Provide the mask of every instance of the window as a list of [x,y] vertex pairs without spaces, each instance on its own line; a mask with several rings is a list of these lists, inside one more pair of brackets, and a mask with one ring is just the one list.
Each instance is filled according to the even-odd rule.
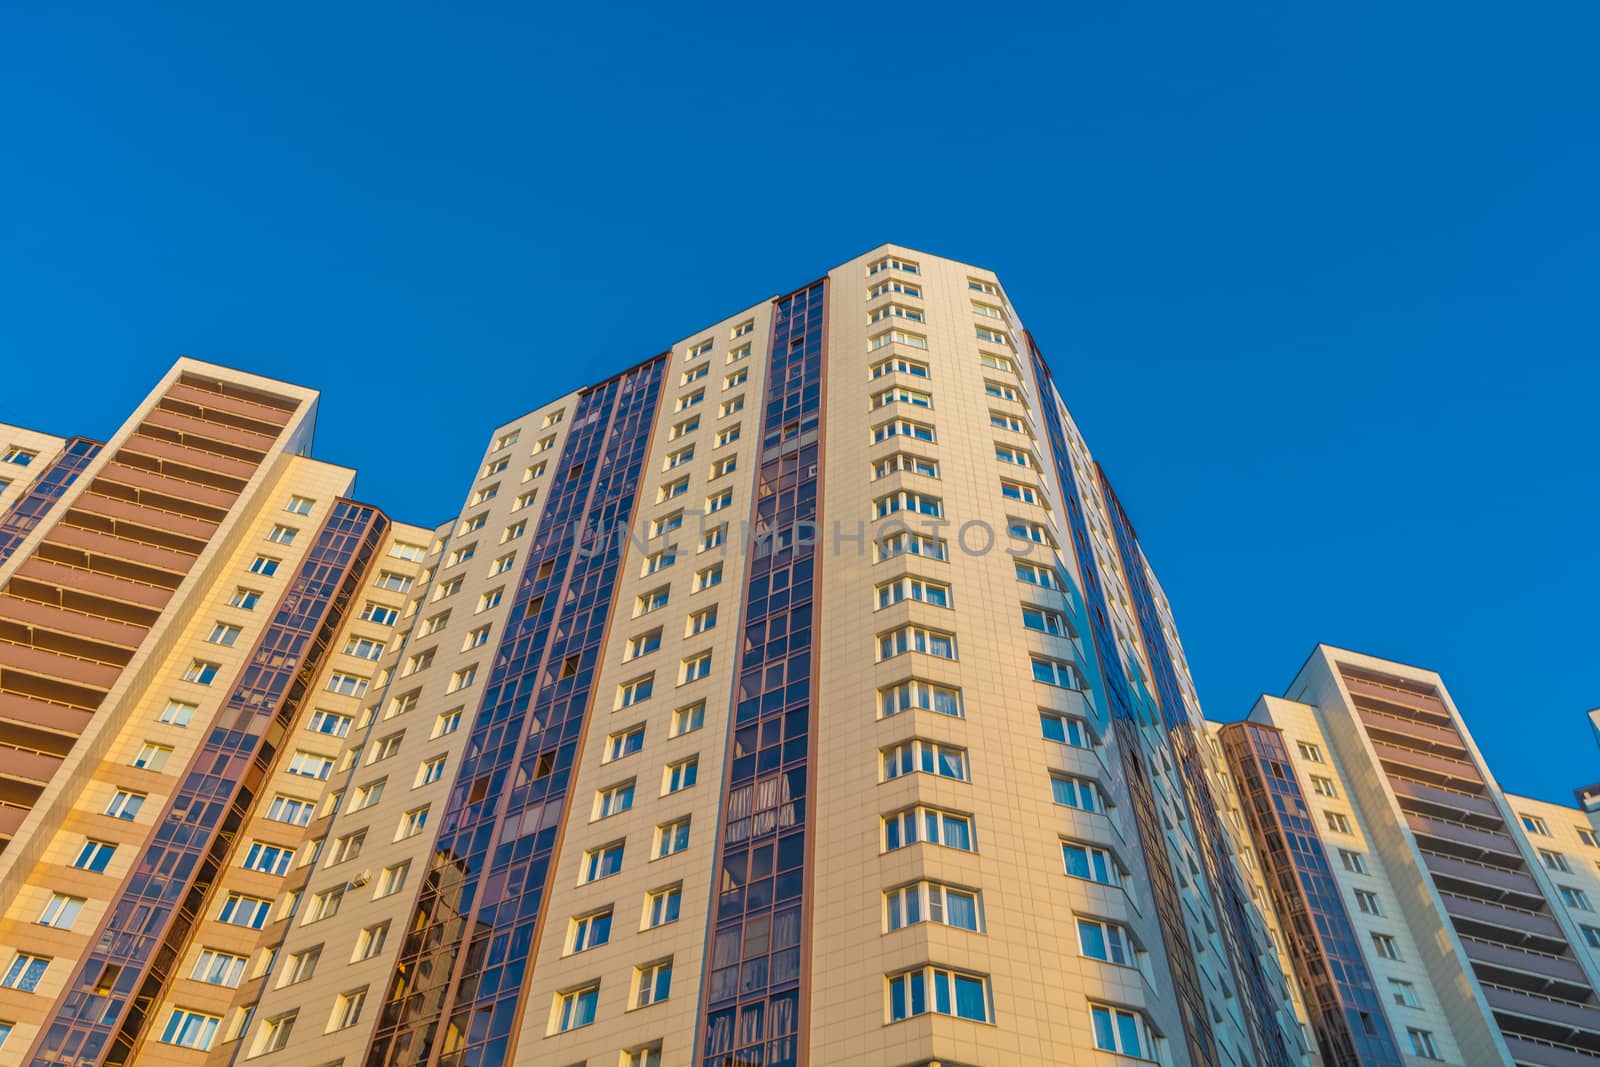
[[[538,493],[538,489],[533,489],[520,494],[513,500],[512,511],[520,511],[530,506],[537,499]],[[498,573],[501,571],[497,570],[492,573]]]
[[436,738],[455,732],[459,727],[464,709],[457,708],[438,715],[431,737]]
[[988,397],[1014,402],[1019,402],[1019,394],[1015,387],[1009,384],[986,379],[984,383],[984,392]]
[[646,928],[654,928],[674,922],[679,918],[681,901],[681,883],[651,891],[647,896],[646,907]]
[[414,581],[407,576],[386,570],[380,572],[378,580],[374,583],[376,587],[384,590],[402,593],[410,592]]
[[626,648],[625,659],[637,658],[659,650],[662,638],[662,630],[658,628],[642,634],[636,635],[629,639]]
[[1377,954],[1380,958],[1398,962],[1401,958],[1397,943],[1393,937],[1386,934],[1374,933],[1370,936]]
[[386,784],[387,778],[379,778],[356,789],[351,807],[352,813],[375,805],[382,797]]
[[720,585],[723,577],[723,566],[720,562],[697,571],[695,575],[693,591],[697,592]]
[[914,652],[945,659],[956,660],[955,638],[953,634],[916,626],[905,626],[878,636],[879,660],[886,660],[910,652]]
[[1050,780],[1052,796],[1054,803],[1088,812],[1104,812],[1104,804],[1097,786],[1091,780],[1063,775],[1051,775]]
[[164,768],[173,751],[170,747],[155,744],[146,742],[132,762],[132,766],[159,772]]
[[235,989],[241,983],[248,958],[207,948],[203,948],[199,954],[190,976],[192,980]]
[[476,675],[476,665],[471,665],[453,673],[447,688],[447,692],[455,692],[470,686],[474,683]]
[[229,601],[229,605],[244,610],[254,610],[258,603],[262,594],[258,591],[242,587],[237,587],[235,592]]
[[1066,840],[1061,844],[1066,873],[1070,876],[1112,886],[1121,885],[1120,870],[1113,856],[1105,849]]
[[916,262],[891,256],[880,259],[869,266],[868,271],[869,277],[887,271],[899,271],[911,274],[918,274],[921,270]]
[[182,1008],[173,1008],[162,1034],[161,1043],[203,1051],[210,1049],[221,1021],[218,1017]]
[[401,672],[401,677],[406,677],[430,668],[436,655],[436,649],[430,648],[409,656],[406,660]]
[[703,537],[698,551],[703,552],[721,547],[725,543],[728,526],[725,522],[708,530]]
[[674,480],[663,485],[658,492],[658,503],[670,500],[686,494],[689,488],[689,478],[685,476]]
[[613,910],[609,907],[604,910],[573,919],[568,951],[575,954],[608,943],[612,926]]
[[631,706],[649,698],[653,693],[653,673],[632,680],[619,686],[618,695],[616,706],[618,709]]
[[374,894],[375,898],[382,898],[398,892],[404,887],[409,873],[410,861],[406,861],[399,864],[387,867],[382,871]]
[[1014,565],[1015,574],[1018,580],[1025,583],[1048,589],[1060,589],[1060,583],[1054,570],[1049,567],[1027,563],[1018,561]]
[[1025,449],[1017,447],[1001,444],[997,442],[994,447],[996,459],[1001,462],[1025,468],[1031,468],[1032,462],[1030,455]]
[[676,402],[675,411],[682,412],[703,402],[704,398],[704,390],[701,389],[679,397]]
[[262,556],[256,556],[249,569],[250,572],[267,577],[275,576],[282,561]]
[[308,825],[312,818],[315,806],[314,802],[279,794],[274,797],[269,806],[266,817],[271,820],[302,827]]
[[1564,902],[1572,909],[1587,912],[1593,912],[1594,908],[1587,894],[1582,889],[1558,884],[1558,890]]
[[930,370],[927,363],[899,356],[895,356],[874,363],[870,369],[870,376],[874,379],[897,373],[923,379],[930,379]]
[[313,923],[333,917],[339,910],[345,890],[343,885],[317,893],[312,897],[310,910],[306,919],[306,923]]
[[341,672],[332,672],[326,687],[328,691],[343,695],[361,697],[366,695],[370,681],[363,677]]
[[439,756],[425,761],[420,764],[416,783],[418,787],[427,785],[442,780],[447,760],[447,756]]
[[476,544],[475,542],[452,551],[446,566],[454,566],[469,561],[475,557]]
[[[1008,500],[1035,505],[1040,504],[1040,497],[1036,489],[1032,486],[1014,482],[1002,480],[1000,484],[1002,497]],[[1041,539],[1036,537],[1030,537],[1030,539],[1043,543]]]
[[1579,925],[1586,943],[1591,948],[1600,949],[1600,929],[1591,926],[1583,925]]
[[755,328],[753,319],[743,321],[732,329],[730,336],[733,340],[753,332]]
[[712,350],[713,344],[713,339],[708,338],[689,347],[685,357],[686,361],[692,361],[702,356],[706,355]]
[[1354,893],[1359,910],[1366,914],[1377,916],[1383,915],[1376,893],[1358,888]]
[[1131,937],[1125,928],[1117,924],[1089,919],[1078,918],[1077,925],[1081,954],[1086,957],[1123,966],[1136,966]]
[[499,483],[495,483],[480,489],[472,495],[470,499],[472,505],[478,505],[483,504],[493,499],[498,496]]
[[688,846],[690,838],[691,820],[687,817],[656,826],[656,838],[655,859],[663,858],[685,850]]
[[117,847],[113,844],[87,839],[81,847],[71,866],[96,873],[104,873]]
[[461,524],[458,532],[462,535],[470,534],[482,529],[487,523],[489,513],[485,512],[465,519]]
[[672,794],[691,787],[696,784],[698,771],[698,756],[667,765],[663,794]]
[[61,929],[70,929],[86,903],[86,899],[53,892],[50,900],[37,920],[38,924]]
[[0,461],[24,467],[28,466],[38,456],[37,452],[13,446],[6,449]]
[[1054,636],[1065,637],[1076,637],[1075,633],[1061,612],[1046,608],[1025,604],[1022,608],[1022,620],[1025,628]]
[[713,514],[732,506],[733,498],[732,488],[724,490],[713,496],[707,497],[705,506],[707,514]]
[[723,477],[734,472],[737,468],[738,455],[730,455],[724,458],[714,461],[711,468],[710,478],[715,479]]
[[397,609],[384,606],[374,602],[368,601],[361,612],[360,618],[364,621],[370,621],[381,625],[392,626],[398,621],[399,613]]
[[194,715],[198,710],[198,705],[173,699],[169,701],[159,717],[161,723],[185,728],[192,720]]
[[869,312],[868,325],[893,318],[898,318],[917,323],[924,322],[924,314],[921,309],[912,306],[889,303],[878,307]]
[[729,399],[719,406],[719,419],[727,417],[743,410],[745,406],[745,399],[742,394]]
[[1011,432],[1021,433],[1025,431],[1025,425],[1019,417],[1007,413],[990,411],[990,425],[995,428]]
[[997,295],[997,290],[995,285],[987,281],[969,276],[968,281],[969,290],[990,295]]
[[1415,1008],[1422,1007],[1413,983],[1392,977],[1387,979],[1393,1002],[1400,1006]]
[[683,420],[674,425],[669,434],[669,440],[675,440],[698,430],[700,423],[700,416],[696,415],[688,419]]
[[1348,817],[1342,813],[1329,811],[1325,813],[1326,823],[1330,831],[1342,834],[1351,834],[1353,831]]
[[486,645],[489,641],[491,630],[490,626],[485,625],[469,631],[463,641],[462,651],[466,651]]
[[996,307],[976,301],[971,301],[971,308],[973,313],[983,317],[995,319],[1002,319],[1003,315],[1000,309]]
[[925,391],[913,389],[903,386],[894,386],[873,394],[870,399],[872,410],[894,404],[901,403],[914,407],[927,409],[933,407],[931,395]]
[[491,447],[491,451],[498,451],[509,447],[517,442],[520,436],[520,430],[512,430],[496,438]]
[[704,726],[705,706],[704,701],[699,701],[693,704],[674,710],[669,736],[674,737],[700,729]]
[[987,368],[1008,372],[1015,373],[1014,367],[1011,360],[1007,357],[980,352],[979,361],[981,365]]
[[872,442],[877,443],[899,437],[904,437],[932,444],[936,439],[935,428],[931,425],[904,418],[897,418],[878,424],[872,428]]
[[606,762],[613,761],[638,752],[642,747],[645,734],[645,726],[641,724],[613,734],[608,738],[606,752]]
[[676,558],[676,548],[668,548],[645,556],[643,574],[647,575],[654,574],[674,565]]
[[879,561],[889,560],[903,555],[913,555],[939,561],[948,560],[948,546],[945,540],[907,531],[893,533],[882,538],[877,543]]
[[421,562],[426,558],[427,550],[424,546],[397,541],[389,548],[388,556],[410,562]]
[[1317,745],[1305,742],[1297,742],[1297,747],[1300,757],[1309,762],[1321,763],[1324,762],[1320,748]]
[[1412,1052],[1418,1056],[1427,1059],[1440,1059],[1432,1031],[1408,1027],[1407,1032]]
[[1576,831],[1579,838],[1584,845],[1592,847],[1600,846],[1600,838],[1598,838],[1594,830],[1587,828],[1579,827]]
[[1092,736],[1083,720],[1073,717],[1041,710],[1040,714],[1042,735],[1045,739],[1080,748],[1089,748],[1092,742]]
[[927,807],[915,807],[883,817],[884,851],[891,851],[920,842],[971,852],[975,851],[971,817]]
[[564,418],[564,409],[559,409],[545,415],[541,423],[541,428],[546,428],[560,424]]
[[294,528],[279,524],[275,524],[270,531],[267,539],[271,542],[286,546],[293,544],[299,531]]
[[1342,848],[1338,850],[1342,867],[1349,872],[1359,874],[1367,874],[1367,869],[1364,858],[1360,853]]
[[498,587],[481,594],[474,613],[479,613],[496,607],[503,601],[504,587]]
[[706,377],[709,372],[709,364],[702,364],[684,372],[681,377],[681,385],[689,385]]
[[312,731],[341,738],[347,736],[351,728],[353,720],[350,716],[339,714],[321,709],[315,709],[308,725]]
[[732,364],[748,358],[751,352],[751,344],[748,342],[732,349],[727,358],[727,363]]
[[270,910],[270,901],[231,892],[224,901],[218,916],[219,922],[260,930],[264,926]]
[[922,297],[922,291],[919,285],[895,279],[882,282],[869,288],[868,299],[872,299],[886,294],[895,293],[918,298]]
[[935,966],[928,966],[890,976],[888,980],[889,1011],[891,1021],[899,1021],[931,1012],[986,1023],[990,1018],[987,978]]
[[616,842],[585,852],[582,882],[589,883],[616,874],[621,870],[624,852],[624,843]]
[[1314,792],[1324,797],[1337,798],[1339,794],[1333,780],[1315,775],[1309,775]]
[[633,808],[635,793],[635,780],[631,780],[601,791],[597,794],[594,819],[603,819]]
[[565,1032],[592,1024],[595,1017],[599,988],[597,983],[570,992],[557,994],[555,1012],[555,1032]]
[[886,929],[890,931],[925,921],[973,931],[980,931],[981,917],[978,892],[932,882],[920,882],[885,893]]
[[396,837],[396,841],[419,834],[425,829],[428,819],[429,807],[425,806],[406,812],[402,817]]
[[1567,859],[1563,854],[1545,849],[1536,850],[1543,866],[1548,870],[1567,873],[1571,873],[1571,868]]
[[385,922],[363,928],[359,933],[353,953],[352,961],[357,962],[375,957],[382,951],[386,942],[390,923]]
[[186,681],[205,686],[211,685],[221,668],[219,664],[196,659],[182,677]]
[[874,462],[873,469],[873,479],[885,477],[900,472],[913,474],[935,479],[941,477],[938,461],[907,453],[897,453]]
[[942,608],[950,608],[950,588],[948,584],[910,576],[906,576],[878,585],[876,589],[876,602],[879,609],[907,600],[925,603]]
[[293,853],[293,849],[260,842],[251,842],[241,866],[247,869],[281,877],[287,872]]
[[1044,684],[1072,690],[1080,690],[1084,687],[1074,663],[1036,656],[1031,658],[1033,680]]
[[960,781],[968,781],[968,764],[966,750],[951,745],[920,739],[915,739],[883,748],[879,751],[883,777],[886,781],[911,773],[925,773]]
[[960,690],[916,679],[912,679],[878,691],[881,717],[888,717],[905,710],[918,708],[956,717],[963,716]]
[[1098,1004],[1091,1004],[1090,1009],[1095,1048],[1143,1059],[1156,1059],[1156,1045],[1143,1015],[1129,1010]]
[[687,636],[694,636],[705,632],[716,627],[718,616],[718,608],[715,604],[691,614],[688,621],[687,630]]
[[329,1030],[340,1030],[356,1025],[359,1021],[367,994],[367,988],[363,988],[339,995],[336,999],[329,1026]]
[[305,751],[296,751],[289,764],[288,773],[320,780],[327,780],[332,771],[335,761],[333,757]]
[[664,470],[671,470],[688,462],[693,459],[696,447],[692,444],[672,452],[667,456],[664,465]]
[[1523,827],[1527,832],[1543,836],[1552,836],[1546,820],[1540,817],[1521,814],[1520,819]]
[[720,448],[738,441],[741,437],[741,424],[735,424],[718,431],[714,439],[714,448]]
[[665,607],[669,603],[670,595],[670,586],[662,586],[639,596],[636,601],[635,616],[640,616]]
[[672,969],[671,959],[643,966],[636,970],[635,995],[635,1007],[643,1007],[668,999],[670,992]]
[[881,519],[893,514],[905,512],[938,517],[943,516],[943,504],[941,498],[920,492],[903,490],[880,498],[874,502],[874,518]]
[[980,325],[975,328],[975,335],[980,342],[1004,344],[1009,344],[1009,340],[1004,332]]

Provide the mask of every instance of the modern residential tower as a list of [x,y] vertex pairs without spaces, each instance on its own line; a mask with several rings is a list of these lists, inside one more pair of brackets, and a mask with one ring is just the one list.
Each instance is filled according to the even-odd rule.
[[[1577,1030],[1499,1022],[1520,1010],[1462,945],[1394,943],[1424,981],[1377,958],[1313,806],[1266,699],[1247,725],[1204,721],[1169,606],[1127,515],[1068,413],[1071,361],[1049,366],[991,271],[885,245],[795,290],[734,312],[619,373],[491,429],[455,516],[434,528],[406,527],[349,498],[353,472],[308,457],[316,393],[185,359],[106,444],[0,429],[0,829],[0,1066],[58,1064],[751,1067],[1162,1063],[1165,1067],[1476,1062],[1474,1049],[1544,1065],[1584,1026],[1580,924],[1547,913],[1564,940],[1538,942],[1556,979],[1531,994],[1565,1000]],[[1430,858],[1390,869],[1384,905],[1398,909],[1405,878],[1443,878]],[[1427,1021],[1412,1024],[1392,1005],[1391,979],[1410,980]],[[1449,1004],[1444,984],[1472,973],[1475,999]]]

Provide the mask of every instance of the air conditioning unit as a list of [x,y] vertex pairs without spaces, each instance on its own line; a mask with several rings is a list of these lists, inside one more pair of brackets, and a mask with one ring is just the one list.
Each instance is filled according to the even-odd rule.
[[347,882],[346,892],[361,888],[369,883],[371,879],[371,874],[369,870],[363,872],[351,881]]

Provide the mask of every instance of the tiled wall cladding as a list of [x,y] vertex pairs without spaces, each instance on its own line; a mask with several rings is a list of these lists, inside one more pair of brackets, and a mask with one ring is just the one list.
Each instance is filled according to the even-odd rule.
[[807,838],[810,792],[809,742],[813,728],[813,635],[819,622],[814,613],[818,538],[805,533],[817,518],[826,327],[826,284],[820,281],[776,303],[762,427],[762,449],[753,526],[758,540],[749,568],[744,611],[744,639],[724,789],[721,838],[712,899],[712,932],[704,991],[700,1061],[712,1067],[752,1064],[789,1067],[802,1062]]
[[582,738],[622,554],[613,532],[630,524],[668,360],[663,355],[590,389],[580,398],[543,515],[533,538],[511,612],[449,801],[414,920],[398,959],[367,1063],[420,1063],[433,1052],[441,1065],[510,1063],[515,1028],[576,755]]
[[220,870],[227,865],[235,837],[276,757],[275,742],[301,710],[308,684],[323,659],[389,523],[375,508],[341,501],[318,533],[312,550],[278,605],[211,732],[190,763],[151,840],[102,923],[90,954],[78,965],[30,1058],[31,1064],[126,1064],[169,980]]

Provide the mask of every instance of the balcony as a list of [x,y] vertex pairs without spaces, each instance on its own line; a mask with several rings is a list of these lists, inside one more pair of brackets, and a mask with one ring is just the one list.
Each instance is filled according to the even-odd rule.
[[188,572],[194,561],[193,555],[102,532],[58,523],[50,532],[47,542],[80,550],[88,554],[105,556],[137,564],[151,569],[169,572],[180,579]]
[[1473,764],[1460,761],[1445,759],[1438,756],[1388,743],[1377,737],[1369,737],[1375,751],[1388,773],[1446,788],[1480,793],[1485,787],[1481,777]]
[[[1436,809],[1443,813],[1457,813],[1456,818],[1464,815],[1481,816],[1487,819],[1493,819],[1497,825],[1504,825],[1500,811],[1488,797],[1480,793],[1442,788],[1438,786],[1391,776],[1389,780],[1390,787],[1401,801],[1410,800]],[[1461,821],[1474,821],[1469,818]]]
[[[146,631],[142,627],[70,611],[55,606],[0,593],[0,617],[18,628],[33,631],[47,630],[60,635],[69,635],[83,641],[124,651],[127,655],[118,658],[124,663],[143,641]],[[34,643],[28,640],[17,643]]]
[[[93,484],[97,491],[137,502],[151,496],[158,506],[207,521],[221,521],[236,499],[235,494],[129,466],[114,461],[101,469]],[[122,487],[123,492],[111,491],[108,486]]]
[[85,689],[98,691],[101,700],[122,672],[120,666],[101,663],[56,652],[0,640],[0,679],[7,679],[11,671],[20,671],[69,683]]
[[[0,693],[0,743],[4,743],[10,731],[18,727],[34,732],[46,731],[71,737],[80,735],[92,716],[91,712],[83,709],[44,701],[7,693]],[[47,747],[35,743],[24,746],[37,749]]]
[[31,558],[17,568],[14,575],[65,590],[72,590],[115,601],[119,601],[160,612],[171,598],[173,591],[36,558]]
[[1507,834],[1456,824],[1406,811],[1405,821],[1415,835],[1426,840],[1430,849],[1463,859],[1480,861],[1505,868],[1516,869],[1522,866],[1522,857],[1514,842]]
[[178,435],[180,443],[187,443],[191,438],[196,439],[195,447],[207,451],[216,450],[254,465],[259,464],[271,442],[260,435],[206,421],[171,409],[157,408],[146,417],[144,425],[166,430]]
[[1441,890],[1493,903],[1500,903],[1525,910],[1540,910],[1544,905],[1544,897],[1533,878],[1522,870],[1476,863],[1444,855],[1424,853],[1424,861],[1430,874]]
[[1458,733],[1452,728],[1441,727],[1420,720],[1408,718],[1403,719],[1375,712],[1358,702],[1356,710],[1369,735],[1375,739],[1382,738],[1402,747],[1414,748],[1461,761],[1468,761],[1466,745]]
[[[122,527],[131,526],[136,528],[131,537],[197,555],[209,540],[218,524],[168,510],[94,492],[89,490],[77,499],[67,517],[75,525],[98,528],[109,521],[110,527],[106,532],[117,533]],[[161,536],[151,537],[136,531],[152,531]]]
[[1508,1021],[1501,1018],[1502,1013],[1519,1017],[1510,1025],[1516,1032],[1563,1044],[1571,1044],[1590,1049],[1593,1055],[1600,1057],[1600,1010],[1592,1004],[1575,1004],[1568,1001],[1541,997],[1486,985],[1481,989],[1504,1030]]
[[119,454],[131,454],[143,456],[156,460],[171,461],[193,469],[207,471],[233,479],[242,487],[254,473],[256,467],[251,463],[195,448],[184,444],[148,434],[141,429],[127,440]]
[[293,413],[293,406],[287,410],[200,388],[180,381],[169,388],[165,397],[195,405],[204,411],[227,415],[253,425],[262,427],[261,432],[274,434],[288,423]]
[[1595,1055],[1572,1049],[1555,1047],[1503,1033],[1506,1045],[1516,1063],[1532,1065],[1539,1067],[1594,1067]]
[[1443,894],[1442,899],[1446,912],[1461,935],[1496,944],[1525,949],[1537,954],[1560,955],[1569,952],[1570,948],[1557,922],[1548,913],[1533,913]]
[[1529,993],[1561,997],[1582,1002],[1592,994],[1582,966],[1573,958],[1554,956],[1463,937],[1462,942],[1465,953],[1481,981],[1525,991]]
[[13,748],[0,744],[0,778],[10,779],[37,786],[46,786],[63,762],[62,758]]
[[1446,707],[1438,697],[1369,681],[1342,671],[1341,675],[1349,692],[1354,696],[1370,698],[1375,701],[1392,704],[1408,713],[1424,715],[1442,725],[1450,723],[1451,717]]

